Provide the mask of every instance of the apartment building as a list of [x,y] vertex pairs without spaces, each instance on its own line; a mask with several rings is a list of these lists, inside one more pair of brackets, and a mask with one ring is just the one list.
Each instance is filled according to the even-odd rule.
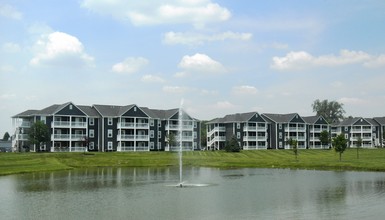
[[[15,130],[12,146],[14,151],[21,151],[28,149],[35,151],[49,151],[53,152],[64,151],[73,152],[86,150],[91,151],[168,151],[177,150],[181,140],[184,150],[200,150],[200,122],[196,119],[188,115],[185,111],[177,109],[166,110],[152,109],[138,106],[134,104],[125,106],[103,105],[83,106],[74,104],[70,102],[59,105],[52,105],[41,110],[28,110],[12,117]],[[47,125],[49,129],[51,137],[49,142],[45,145],[39,147],[33,146],[28,142],[29,130],[32,124],[37,121],[41,121]],[[171,142],[168,138],[172,133],[174,137],[179,137],[179,133],[182,134],[180,140],[176,139]]]
[[302,117],[303,119],[306,123],[306,127],[307,145],[309,149],[329,149],[331,145],[330,144],[324,145],[321,142],[319,138],[320,138],[321,132],[325,131],[330,132],[330,127],[327,121],[321,116],[305,116],[307,117]]
[[220,150],[224,149],[226,141],[235,136],[243,150],[267,149],[269,145],[268,144],[268,124],[262,116],[256,112],[247,113],[227,115],[222,118],[217,118],[210,121],[206,123],[207,135],[207,150]]
[[[357,117],[353,118],[347,118],[340,122],[332,124],[331,129],[331,134],[332,138],[342,133],[348,141],[348,147],[357,147],[358,143],[357,142],[360,137],[362,142],[360,147],[366,148],[370,148],[380,146],[381,134],[381,127],[379,123],[374,119],[368,118]],[[377,118],[380,122],[383,118]]]
[[306,123],[299,114],[295,113],[285,114],[273,114],[267,113],[262,115],[270,125],[270,143],[271,149],[290,149],[290,145],[286,141],[291,138],[298,141],[298,149],[306,149],[307,147]]

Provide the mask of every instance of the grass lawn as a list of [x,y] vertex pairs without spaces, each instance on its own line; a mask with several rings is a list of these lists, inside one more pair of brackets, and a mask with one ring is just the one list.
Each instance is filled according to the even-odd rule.
[[[207,167],[230,168],[256,167],[261,168],[282,168],[305,169],[330,170],[351,170],[374,171],[385,171],[385,149],[359,149],[359,159],[357,159],[356,149],[348,149],[343,153],[341,163],[339,160],[339,155],[333,150],[299,150],[298,160],[296,160],[293,151],[289,150],[268,150],[242,151],[238,153],[229,153],[221,151],[205,151],[183,152],[183,160],[184,166],[202,166]],[[49,171],[93,167],[149,167],[178,166],[178,152],[121,152],[105,153],[99,152],[96,153],[0,153],[0,175],[45,171]]]

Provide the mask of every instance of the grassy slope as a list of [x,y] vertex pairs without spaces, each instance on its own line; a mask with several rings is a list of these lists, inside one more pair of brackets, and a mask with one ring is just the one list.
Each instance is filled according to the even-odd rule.
[[[360,149],[360,159],[356,159],[356,149],[351,149],[344,152],[341,163],[338,155],[332,150],[300,150],[298,160],[296,160],[292,151],[288,150],[271,150],[243,151],[239,153],[228,153],[220,151],[206,151],[184,152],[183,157],[184,166],[199,166],[229,168],[245,167],[280,168],[316,169],[339,170],[360,170],[385,171],[385,149]],[[4,153],[0,154],[0,175],[31,172],[60,170],[77,168],[96,167],[121,167],[128,166],[135,167],[144,166],[148,167],[169,166],[177,166],[178,162],[178,153],[172,152],[149,152],[137,153],[133,152],[127,153],[114,152],[114,153],[22,153]]]

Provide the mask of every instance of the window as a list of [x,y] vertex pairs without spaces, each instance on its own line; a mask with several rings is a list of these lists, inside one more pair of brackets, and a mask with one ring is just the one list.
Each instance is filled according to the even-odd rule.
[[89,131],[89,136],[90,138],[94,138],[94,131],[95,130],[91,129]]
[[162,135],[161,131],[158,131],[158,138],[161,138],[162,136]]
[[154,142],[150,142],[150,149],[152,149],[153,151],[154,147]]
[[108,125],[112,125],[113,123],[113,118],[108,118]]
[[162,145],[161,142],[158,142],[158,149],[161,149]]
[[282,132],[279,132],[279,139],[282,139]]
[[282,129],[282,124],[279,124],[279,129]]
[[345,139],[348,139],[348,134],[345,134]]
[[345,127],[345,132],[348,132],[348,127]]
[[279,144],[279,148],[282,148],[282,141],[280,141]]
[[194,129],[195,128],[197,128],[197,122],[193,122]]
[[240,129],[240,123],[237,123],[237,129]]
[[152,118],[150,121],[150,126],[154,126],[154,120]]
[[73,105],[71,103],[69,106],[70,111],[71,110],[73,109]]
[[194,138],[195,140],[197,137],[197,132],[193,132]]
[[193,142],[193,145],[194,149],[197,149],[197,142]]
[[89,145],[89,150],[94,150],[94,142],[90,142]]
[[89,125],[94,125],[94,118],[89,118]]
[[154,138],[154,130],[151,130],[150,133],[150,138]]
[[113,136],[113,130],[112,129],[108,129],[107,134],[108,138],[112,138]]
[[135,105],[134,110],[135,113],[137,111],[137,107]]
[[108,150],[113,150],[113,142],[109,141],[108,144],[107,148],[108,146]]
[[161,121],[158,121],[158,127],[161,127]]
[[40,120],[45,124],[46,122],[46,117],[45,116],[41,116]]
[[237,132],[237,139],[240,139],[240,132]]

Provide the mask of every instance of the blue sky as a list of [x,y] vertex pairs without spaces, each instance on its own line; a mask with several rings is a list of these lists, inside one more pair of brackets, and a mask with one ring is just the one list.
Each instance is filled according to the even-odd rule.
[[7,131],[13,133],[10,117],[27,109],[41,109],[52,104],[61,104],[69,101],[81,105],[104,104],[126,105],[131,104],[153,108],[166,109],[179,107],[183,98],[184,109],[194,117],[206,120],[232,113],[255,111],[262,113],[287,113],[296,112],[302,115],[313,115],[311,105],[315,99],[335,100],[343,103],[347,115],[368,117],[385,116],[385,2],[381,0],[360,1],[356,0],[283,1],[227,0],[172,0],[156,1],[94,0],[50,1],[0,0],[0,135]]

